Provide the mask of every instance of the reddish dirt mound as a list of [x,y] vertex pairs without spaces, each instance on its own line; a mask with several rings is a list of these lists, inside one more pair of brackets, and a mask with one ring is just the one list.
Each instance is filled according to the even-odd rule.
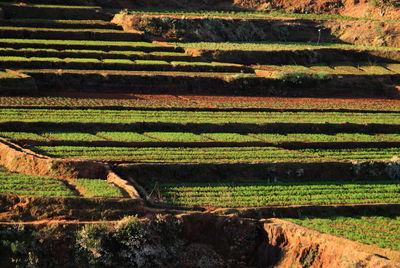
[[399,252],[367,245],[345,239],[331,235],[321,233],[292,223],[277,219],[270,219],[264,225],[264,229],[268,237],[268,241],[269,245],[276,249],[278,248],[282,250],[280,262],[275,267],[372,267],[399,267],[400,256]]

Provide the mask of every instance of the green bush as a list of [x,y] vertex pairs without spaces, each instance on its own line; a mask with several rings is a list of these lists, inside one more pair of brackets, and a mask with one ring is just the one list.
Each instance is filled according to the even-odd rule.
[[328,74],[324,73],[314,73],[292,72],[284,72],[279,74],[277,78],[280,80],[285,83],[296,85],[310,85],[315,84],[322,81],[326,81],[332,79],[332,76]]
[[133,216],[129,216],[114,225],[105,225],[101,224],[97,225],[92,224],[84,226],[77,234],[77,257],[81,263],[85,263],[89,266],[111,267],[161,267],[174,262],[179,251],[183,244],[179,238],[181,230],[180,221],[173,217],[169,216],[155,216],[155,218],[144,222]]

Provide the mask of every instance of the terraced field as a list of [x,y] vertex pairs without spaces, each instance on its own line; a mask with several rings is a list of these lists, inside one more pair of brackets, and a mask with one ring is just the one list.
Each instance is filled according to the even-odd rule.
[[[299,217],[290,221],[368,244],[399,250],[393,242],[398,238],[398,209],[400,205],[399,159],[400,155],[400,47],[361,45],[342,41],[325,27],[322,38],[329,37],[332,42],[315,41],[316,26],[320,21],[398,23],[398,21],[331,15],[243,12],[136,9],[119,14],[154,18],[200,20],[258,21],[262,23],[305,23],[314,30],[313,36],[304,41],[276,40],[277,36],[265,35],[263,40],[232,41],[222,35],[226,40],[219,42],[182,42],[178,30],[167,38],[159,38],[160,32],[137,29],[132,25],[110,23],[118,11],[97,6],[59,5],[43,0],[24,3],[1,2],[0,27],[0,152],[0,165],[29,174],[58,170],[63,180],[43,176],[25,175],[0,169],[0,194],[83,197],[82,199],[120,200],[137,195],[146,206],[186,209],[238,208],[245,209],[281,208],[296,212]],[[384,206],[394,206],[387,217],[341,216],[339,212],[364,206],[380,215],[386,213]],[[337,214],[329,218],[318,218],[317,212],[309,218],[301,217],[301,207],[325,208]],[[21,159],[20,155],[10,157],[11,152],[24,155],[30,167],[21,167],[9,159]],[[360,235],[365,228],[368,234]],[[287,32],[280,28],[280,35]]]
[[400,250],[398,242],[399,238],[399,217],[367,217],[346,217],[316,218],[290,219],[289,220],[301,225],[303,225],[327,233],[342,236],[354,240],[360,241],[367,244],[377,245],[383,248],[390,248],[394,250]]
[[3,194],[29,195],[48,196],[75,196],[76,194],[69,188],[68,188],[66,183],[58,179],[49,177],[36,176],[14,173],[8,171],[4,169],[0,169],[0,179],[1,183],[0,188],[0,193]]
[[327,183],[276,183],[230,184],[161,184],[158,189],[167,204],[189,206],[200,206],[204,205],[216,207],[254,207],[275,206],[298,205],[320,205],[341,204],[374,203],[389,202],[398,203],[400,200],[398,195],[398,191],[400,186],[399,181],[390,182],[368,183],[358,183],[354,184],[350,183],[335,182]]

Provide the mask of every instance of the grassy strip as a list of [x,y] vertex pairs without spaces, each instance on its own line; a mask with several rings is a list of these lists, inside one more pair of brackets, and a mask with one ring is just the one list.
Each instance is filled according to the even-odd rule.
[[123,195],[120,189],[114,185],[104,180],[94,179],[74,179],[73,182],[82,192],[85,198],[86,197],[123,197]]
[[0,31],[4,30],[11,31],[28,31],[39,32],[43,31],[50,32],[66,32],[67,35],[69,31],[70,32],[90,32],[97,33],[111,33],[124,34],[129,35],[129,33],[121,31],[122,30],[106,29],[100,29],[102,28],[96,29],[92,28],[88,29],[81,28],[75,29],[77,28],[47,28],[39,27],[41,28],[29,27],[9,26],[0,26]]
[[49,138],[52,140],[72,141],[98,141],[105,140],[101,138],[92,134],[80,132],[43,132],[45,133],[40,133],[40,134]]
[[322,232],[340,236],[363,243],[377,246],[383,248],[389,248],[393,250],[400,250],[400,245],[398,242],[400,239],[400,216],[388,217],[380,217],[376,216],[374,217],[349,217],[335,216],[337,217],[323,218],[313,218],[291,219],[286,219],[300,225],[301,225],[315,229]]
[[67,106],[71,107],[88,106],[98,107],[111,106],[139,108],[147,107],[154,108],[184,108],[205,107],[204,105],[193,102],[198,99],[202,103],[214,105],[216,110],[220,108],[237,109],[278,109],[309,110],[313,109],[324,110],[338,110],[342,109],[372,111],[400,111],[400,101],[396,100],[368,100],[360,99],[356,101],[345,99],[327,99],[281,98],[270,98],[234,97],[223,99],[216,97],[201,97],[193,98],[193,101],[181,100],[174,97],[157,99],[155,96],[146,96],[147,99],[137,98],[116,99],[106,98],[58,97],[22,97],[14,96],[12,97],[0,96],[0,105],[5,106]]
[[232,108],[275,109],[287,110],[288,109],[299,109],[308,110],[312,109],[321,110],[337,110],[344,109],[355,110],[370,111],[374,110],[377,111],[381,110],[392,111],[400,111],[400,101],[396,100],[363,99],[359,99],[356,101],[349,99],[334,99],[312,98],[261,98],[225,97],[206,97],[197,96],[189,99],[196,101],[200,101],[220,108]]
[[48,140],[47,138],[42,136],[35,133],[25,132],[0,132],[0,137],[2,137],[14,140],[28,139],[29,140],[41,140],[45,141]]
[[107,21],[99,20],[67,20],[47,19],[39,19],[29,18],[19,19],[15,18],[13,19],[9,19],[6,21],[12,22],[19,23],[17,22],[26,23],[35,23],[39,24],[44,23],[54,23],[67,24],[65,25],[72,24],[84,24],[82,25],[89,24],[93,24],[101,26],[106,25],[115,25],[112,23]]
[[[373,20],[382,21],[377,19],[364,17],[360,18],[335,14],[312,14],[290,13],[286,13],[278,11],[267,12],[258,12],[250,11],[246,12],[244,11],[240,12],[236,11],[212,11],[204,10],[200,11],[196,10],[178,9],[171,9],[149,8],[145,8],[141,9],[130,10],[126,12],[129,14],[136,14],[159,15],[167,16],[170,15],[195,16],[214,17],[241,18],[283,18],[312,19],[310,20],[319,19],[329,19],[352,20]],[[400,21],[400,20],[383,20],[386,21]]]
[[2,169],[0,172],[0,193],[8,194],[27,195],[59,196],[74,196],[74,193],[61,181],[55,178],[20,174],[16,173],[12,173]]
[[153,142],[157,141],[178,142],[208,142],[212,141],[227,142],[258,142],[262,141],[274,143],[283,142],[387,142],[400,141],[400,134],[376,134],[372,135],[359,133],[339,133],[335,135],[308,133],[278,134],[265,133],[261,134],[250,133],[246,134],[232,133],[201,133],[197,134],[188,132],[147,132],[143,133],[133,132],[97,132],[97,136],[90,133],[82,132],[65,132],[61,131],[53,132],[47,132],[0,132],[0,137],[3,137],[16,140],[46,140],[77,141],[96,141],[109,140],[131,142]]
[[[65,5],[57,5],[39,4],[35,4],[29,3],[31,4],[27,5],[28,7],[43,8],[53,8],[72,9],[101,9],[101,7],[99,6],[83,6]],[[21,4],[17,2],[0,2],[0,6],[21,6]],[[23,7],[25,6],[23,5],[22,5]]]
[[400,50],[400,48],[390,47],[366,46],[344,44],[330,43],[310,43],[288,42],[223,42],[225,43],[217,42],[197,42],[195,43],[171,43],[172,45],[185,48],[201,49],[206,50],[232,50],[255,51],[272,51],[293,50],[316,49],[325,49],[329,48],[334,49],[345,49],[368,50],[391,50],[396,51]]
[[138,142],[157,141],[156,139],[149,137],[139,133],[131,132],[99,132],[96,134],[107,139],[114,140],[114,141],[133,142]]
[[398,194],[400,187],[399,181],[386,181],[388,182],[370,183],[319,182],[313,183],[241,183],[243,184],[198,183],[162,184],[158,186],[158,190],[163,198],[163,201],[172,205],[195,206],[238,207],[257,207],[287,205],[318,205],[341,204],[358,204],[379,203],[383,202],[388,203],[400,203],[400,197]]
[[322,113],[316,112],[236,112],[214,111],[210,112],[206,111],[151,111],[129,110],[110,110],[80,109],[71,110],[33,109],[20,109],[4,108],[0,110],[0,121],[48,122],[97,122],[108,123],[151,122],[184,123],[251,123],[255,124],[274,123],[329,123],[342,124],[346,123],[365,124],[400,124],[400,116],[396,113],[372,113],[326,112]]
[[19,76],[5,72],[1,72],[0,70],[0,79],[5,79],[3,78],[11,79],[9,78],[13,79],[16,79],[21,78]]
[[162,141],[175,142],[200,142],[211,141],[211,140],[207,138],[193,133],[181,132],[147,132],[143,134],[145,134],[148,136],[153,137],[157,139]]
[[117,41],[104,41],[82,40],[58,40],[36,39],[0,39],[0,43],[7,43],[14,44],[12,43],[25,44],[33,44],[38,43],[36,44],[57,45],[84,45],[90,46],[90,45],[94,46],[98,45],[105,46],[112,46],[116,47],[120,46],[143,47],[157,47],[157,45],[152,43],[146,42],[139,42]]
[[344,160],[359,161],[368,161],[385,160],[389,160],[395,157],[400,157],[400,148],[356,148],[354,149],[304,149],[299,151],[309,154],[318,155],[325,158],[332,159]]
[[[71,62],[94,63],[118,64],[155,65],[170,65],[170,63],[166,61],[162,60],[140,60],[118,59],[104,59],[100,60],[96,58],[67,58],[45,57],[33,57],[27,58],[29,57],[13,56],[0,56],[0,62],[10,62],[8,61],[17,62],[30,62],[34,61],[49,62]],[[198,66],[219,67],[233,67],[233,65],[220,63],[210,62],[183,62],[176,63],[178,62],[171,62],[172,65],[177,66],[194,66],[194,67]]]
[[30,148],[37,152],[54,157],[67,158],[92,159],[121,160],[132,161],[144,163],[154,163],[158,162],[163,163],[229,163],[248,163],[271,162],[308,162],[317,161],[320,159],[295,151],[290,151],[273,147],[219,147],[201,148],[165,147],[143,147],[139,148],[119,147],[95,147],[73,146],[39,146]]
[[251,142],[260,141],[260,139],[255,138],[251,136],[244,135],[236,133],[203,133],[202,135],[212,139],[216,141],[227,142]]

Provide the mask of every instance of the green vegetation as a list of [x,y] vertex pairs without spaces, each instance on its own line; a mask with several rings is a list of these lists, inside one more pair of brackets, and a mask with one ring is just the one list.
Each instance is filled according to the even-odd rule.
[[283,42],[226,42],[222,43],[212,42],[198,42],[196,43],[171,43],[172,45],[179,46],[185,48],[191,48],[207,50],[232,50],[255,51],[266,51],[289,50],[318,49],[325,49],[329,48],[342,49],[348,49],[371,50],[400,50],[400,48],[388,47],[379,47],[365,46],[344,44],[330,43],[305,43]]
[[0,137],[2,137],[14,140],[44,140],[42,141],[47,140],[49,139],[47,138],[35,133],[25,132],[0,132]]
[[92,134],[80,132],[42,132],[44,133],[40,133],[40,134],[48,137],[53,140],[72,141],[96,141],[105,140]]
[[[39,4],[34,4],[30,3],[28,6],[28,7],[45,8],[53,8],[72,9],[95,9],[102,8],[99,6],[86,6],[88,5],[83,6],[79,5],[80,6],[68,5],[57,5]],[[0,6],[7,6],[11,5],[16,6],[21,6],[20,3],[16,2],[0,2]]]
[[154,51],[156,52],[152,52],[148,53],[151,55],[160,56],[187,56],[189,55],[183,52],[160,52]]
[[36,44],[57,45],[73,45],[96,46],[100,45],[103,46],[117,47],[119,46],[142,47],[156,47],[157,45],[147,42],[139,42],[117,41],[104,41],[82,40],[57,40],[37,39],[0,39],[0,43],[19,44],[33,44],[38,43]]
[[[216,111],[221,108],[248,109],[275,109],[282,110],[286,109],[299,110],[319,110],[323,111],[336,110],[352,110],[357,111],[361,110],[368,111],[400,111],[400,100],[360,99],[355,102],[350,99],[319,99],[315,98],[311,99],[299,98],[249,98],[247,101],[240,98],[229,98],[223,99],[208,97],[204,98],[200,97],[184,99],[171,98],[167,99],[149,98],[144,99],[138,98],[130,98],[126,99],[114,98],[90,98],[54,97],[50,96],[44,97],[36,97],[0,96],[0,106],[41,106],[45,107],[60,106],[77,107],[81,106],[97,108],[101,108],[105,106],[112,107],[123,107],[140,108],[144,107],[159,108],[203,108],[212,105]],[[195,103],[198,99],[201,103]]]
[[351,64],[333,64],[332,67],[336,70],[334,71],[342,72],[345,74],[355,74],[364,75],[367,73],[362,70],[356,67]]
[[159,60],[135,60],[135,63],[138,64],[146,64],[153,65],[151,64],[158,65],[169,65],[169,63],[165,61]]
[[312,228],[325,233],[341,236],[353,240],[367,244],[376,245],[382,248],[389,248],[393,250],[400,250],[400,244],[397,242],[400,241],[400,216],[386,217],[377,216],[373,217],[368,217],[364,216],[358,217],[352,217],[334,216],[336,217],[324,218],[314,218],[286,219],[297,224]]
[[286,83],[296,85],[309,85],[320,81],[324,81],[332,79],[332,76],[328,74],[324,73],[312,73],[292,72],[283,72],[278,74],[277,78],[283,82]]
[[[146,8],[131,10],[128,11],[124,10],[123,13],[134,14],[163,15],[166,16],[171,15],[194,16],[200,16],[205,18],[212,17],[246,18],[286,18],[309,19],[330,19],[353,20],[376,20],[378,19],[363,17],[365,18],[359,18],[347,16],[336,14],[314,14],[292,13],[286,13],[278,11],[267,12],[241,11],[243,12],[235,11],[220,11],[200,10],[174,9]],[[397,1],[395,0],[372,0],[375,1]]]
[[400,64],[386,64],[385,67],[390,70],[396,73],[400,73]]
[[356,161],[368,161],[389,160],[395,157],[400,157],[400,148],[356,148],[354,149],[305,149],[300,151],[311,154],[320,156],[329,159],[347,160]]
[[324,134],[312,133],[291,133],[287,134],[261,133],[249,133],[245,134],[233,133],[204,133],[198,134],[187,132],[147,132],[143,133],[133,132],[109,132],[105,131],[97,133],[97,136],[90,133],[82,132],[54,132],[49,131],[45,132],[0,132],[1,137],[18,140],[20,139],[29,140],[43,140],[80,141],[96,141],[109,140],[131,142],[153,142],[157,141],[178,142],[207,142],[211,141],[228,142],[259,142],[261,141],[274,143],[285,142],[315,142],[319,143],[346,142],[400,142],[400,134],[373,134],[351,133]]
[[68,32],[79,32],[108,33],[115,33],[119,34],[124,33],[118,30],[108,29],[94,29],[92,28],[88,29],[80,28],[78,29],[74,28],[70,29],[66,28],[47,28],[39,27],[41,28],[27,27],[6,26],[0,26],[0,31],[3,30],[24,31],[31,31],[35,32],[39,31],[64,32],[68,35]]
[[4,108],[0,110],[0,121],[45,122],[98,122],[107,123],[150,122],[156,122],[177,123],[181,124],[188,123],[237,123],[259,124],[272,123],[311,123],[318,124],[330,123],[341,124],[345,123],[364,124],[400,124],[400,117],[398,113],[386,113],[328,112],[321,113],[319,112],[251,112],[247,111],[243,112],[239,111],[230,112],[222,111],[147,111],[135,110],[81,109],[67,110],[59,109],[55,110],[51,109],[22,109]]
[[91,58],[65,58],[64,61],[67,62],[74,62],[91,63],[100,63],[101,61],[97,59]]
[[153,137],[162,141],[175,142],[198,142],[209,141],[211,140],[207,138],[193,133],[183,132],[145,132],[147,133],[143,133],[148,136]]
[[9,73],[5,72],[1,72],[0,70],[0,79],[6,78],[10,79],[8,78],[16,79],[20,78],[19,76]]
[[274,162],[310,162],[321,161],[313,156],[306,157],[304,153],[271,147],[220,147],[198,148],[172,147],[142,147],[138,148],[122,147],[100,147],[68,146],[38,146],[30,148],[39,153],[54,157],[67,158],[119,160],[132,161],[144,163],[153,163],[157,162],[164,163],[247,163]]
[[104,180],[96,179],[73,179],[72,181],[76,186],[82,193],[84,197],[123,197],[123,195],[120,189],[111,183],[108,182]]
[[102,137],[116,141],[131,142],[140,142],[157,141],[156,139],[149,137],[139,133],[131,132],[98,132],[97,135]]
[[375,74],[388,75],[392,75],[395,73],[382,66],[370,65],[361,65],[359,68],[364,71],[368,73]]
[[218,66],[235,66],[235,65],[227,63],[213,62],[192,62],[176,61],[172,61],[171,64],[176,65],[185,65],[202,66],[211,66],[209,67]]
[[128,59],[104,59],[103,61],[104,63],[117,64],[134,64],[134,62]]
[[5,194],[29,195],[50,196],[74,196],[75,194],[67,187],[65,183],[58,179],[54,178],[21,174],[17,173],[12,173],[2,169],[0,171],[0,193]]
[[46,19],[26,18],[10,18],[12,19],[7,19],[7,21],[14,22],[29,22],[33,24],[50,23],[70,24],[84,24],[82,25],[89,24],[94,24],[99,25],[99,27],[106,25],[114,25],[110,22],[101,20],[68,20],[50,19]]
[[287,205],[304,205],[353,204],[390,203],[400,203],[400,197],[397,192],[400,190],[400,181],[372,183],[319,182],[307,183],[241,183],[231,184],[211,183],[213,184],[200,183],[162,184],[157,187],[165,202],[172,205],[195,206],[236,207],[257,207]]
[[254,142],[258,141],[259,142],[260,140],[251,136],[244,135],[236,133],[203,133],[202,135],[217,141],[228,142]]

